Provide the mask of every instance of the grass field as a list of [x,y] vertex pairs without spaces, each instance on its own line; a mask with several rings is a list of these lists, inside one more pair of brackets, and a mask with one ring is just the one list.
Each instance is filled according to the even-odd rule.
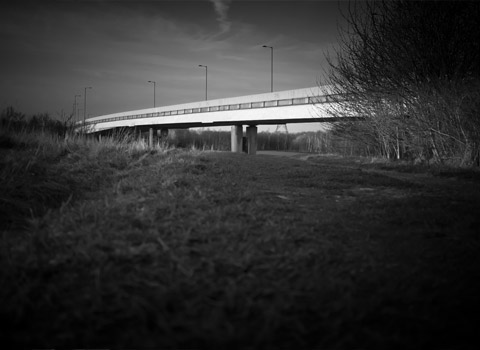
[[479,227],[480,187],[478,172],[368,163],[355,159],[313,156],[300,158],[159,149],[149,150],[139,144],[130,145],[113,141],[59,140],[48,136],[27,138],[1,135],[0,206],[1,224],[0,279],[0,343],[29,348],[195,348],[204,349],[247,348],[271,349],[286,348],[475,348],[478,342],[480,280]]

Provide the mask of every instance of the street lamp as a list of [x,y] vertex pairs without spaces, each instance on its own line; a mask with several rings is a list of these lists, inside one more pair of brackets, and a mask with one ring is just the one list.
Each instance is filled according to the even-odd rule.
[[84,132],[86,132],[86,128],[85,124],[86,120],[86,114],[87,108],[86,110],[87,102],[87,89],[92,89],[92,87],[85,87],[84,90],[84,112],[83,110],[84,114],[83,123]]
[[78,120],[78,118],[77,97],[81,97],[81,95],[75,95],[74,108],[75,122],[79,121]]
[[156,87],[156,82],[154,81],[150,81],[149,79],[148,83],[153,83],[154,91],[154,97],[153,95],[154,99],[154,109],[156,106],[155,98],[156,94],[156,91],[155,93]]
[[271,92],[273,92],[273,47],[271,46],[264,45],[261,47],[266,48],[270,48],[271,50]]
[[205,100],[208,100],[208,91],[207,93],[208,89],[208,67],[205,65],[199,65],[199,67],[204,67],[206,71],[205,88]]

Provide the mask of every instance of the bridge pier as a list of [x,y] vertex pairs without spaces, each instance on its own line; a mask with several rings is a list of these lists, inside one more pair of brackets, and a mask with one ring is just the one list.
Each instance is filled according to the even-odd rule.
[[235,125],[231,127],[231,151],[237,153],[241,153],[242,151],[243,128],[243,126],[241,125]]
[[168,129],[166,128],[156,129],[152,127],[151,126],[148,130],[148,144],[149,148],[153,148],[154,144],[166,141],[168,136]]
[[[241,153],[243,150],[243,125],[234,125],[231,129],[231,151],[235,153]],[[257,125],[251,125],[246,128],[246,148],[248,154],[255,155],[257,150]]]
[[150,127],[149,130],[148,142],[149,148],[153,148],[153,136],[154,138],[153,128]]
[[248,148],[248,154],[255,155],[257,150],[257,126],[255,125],[251,125],[246,128],[246,129]]

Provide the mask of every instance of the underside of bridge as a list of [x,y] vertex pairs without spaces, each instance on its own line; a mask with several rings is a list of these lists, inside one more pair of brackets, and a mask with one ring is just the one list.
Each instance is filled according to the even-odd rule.
[[[246,137],[243,136],[243,125],[235,125],[231,127],[231,152],[240,153],[244,151],[249,154],[255,155],[257,150],[257,135],[258,129],[256,125],[248,125],[246,128]],[[159,128],[150,126],[145,127],[121,128],[115,128],[94,133],[98,138],[102,138],[104,136],[115,134],[132,133],[135,135],[148,134],[148,146],[152,148],[156,141],[154,140],[164,140],[168,135],[169,129],[164,127]]]
[[[245,146],[247,154],[255,155],[257,150],[257,133],[258,129],[256,125],[248,125],[246,129],[246,138],[243,137],[243,125],[235,125],[231,127],[231,151],[237,153],[241,153]],[[160,131],[154,129],[150,127],[148,130],[148,138],[149,146],[152,147],[154,143],[155,136],[162,138],[166,138],[168,134],[168,129],[164,128],[160,129]],[[246,143],[244,146],[244,141]]]

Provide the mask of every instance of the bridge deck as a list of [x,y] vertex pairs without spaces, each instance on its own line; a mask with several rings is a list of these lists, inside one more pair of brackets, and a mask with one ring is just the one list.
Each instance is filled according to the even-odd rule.
[[300,123],[320,121],[328,121],[330,117],[321,106],[326,107],[329,103],[333,102],[332,98],[328,93],[328,87],[312,87],[308,88],[228,98],[204,101],[124,112],[90,118],[86,120],[87,132],[94,132],[121,127],[137,127],[158,126],[164,128],[183,128],[209,126],[274,124],[287,123]]

